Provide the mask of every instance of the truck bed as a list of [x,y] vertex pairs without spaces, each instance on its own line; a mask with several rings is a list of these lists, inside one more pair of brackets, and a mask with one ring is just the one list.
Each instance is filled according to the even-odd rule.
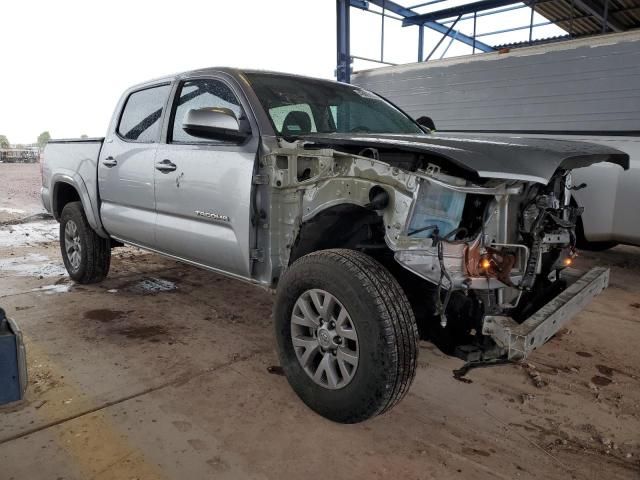
[[53,201],[54,193],[50,187],[57,181],[61,181],[75,187],[79,193],[86,212],[93,212],[93,218],[88,214],[88,220],[97,231],[102,230],[99,221],[99,212],[97,166],[104,138],[87,138],[85,139],[64,139],[50,140],[45,147],[42,169],[42,187],[41,194],[44,207],[57,218],[59,214]]

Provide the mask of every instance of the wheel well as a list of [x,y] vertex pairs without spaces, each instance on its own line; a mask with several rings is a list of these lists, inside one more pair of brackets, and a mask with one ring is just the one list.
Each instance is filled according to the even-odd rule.
[[289,263],[290,264],[299,258],[315,251],[336,248],[345,248],[364,251],[370,254],[373,250],[381,253],[385,250],[390,252],[384,241],[384,224],[381,216],[375,211],[351,204],[343,204],[326,209],[306,222],[302,224],[297,238],[292,248]]
[[437,289],[434,285],[401,266],[394,258],[394,253],[385,243],[385,227],[382,217],[372,210],[350,204],[343,204],[328,209],[302,224],[298,237],[291,251],[289,265],[299,258],[315,251],[336,248],[343,248],[362,251],[379,261],[401,285],[409,300],[417,320],[421,335],[426,336],[427,326],[437,320],[433,314]]
[[71,185],[67,183],[61,182],[56,186],[55,190],[53,206],[55,218],[60,218],[62,211],[67,204],[71,202],[77,201],[81,201],[80,197],[76,189]]

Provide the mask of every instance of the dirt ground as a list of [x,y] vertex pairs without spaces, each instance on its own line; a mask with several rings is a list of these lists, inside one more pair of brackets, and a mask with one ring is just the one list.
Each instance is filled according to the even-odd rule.
[[[25,402],[0,409],[0,480],[75,479],[310,479],[331,477],[357,479],[640,479],[640,348],[640,248],[620,247],[598,254],[582,252],[578,266],[610,265],[612,284],[562,331],[523,363],[470,371],[468,384],[454,379],[452,373],[463,362],[445,356],[430,343],[421,342],[418,374],[409,395],[391,412],[359,425],[334,425],[303,406],[278,371],[274,338],[270,317],[273,295],[267,291],[128,247],[115,250],[110,277],[100,285],[75,286],[66,277],[56,241],[58,224],[48,219],[0,227],[0,305],[21,325],[27,342],[30,384]],[[0,166],[0,209],[26,205],[32,194],[18,188],[8,202],[7,179],[17,171],[29,185],[28,171]]]
[[40,194],[41,180],[39,167],[39,163],[28,164],[0,163],[0,224],[9,220],[15,220],[24,218],[28,216],[44,212],[40,199]]

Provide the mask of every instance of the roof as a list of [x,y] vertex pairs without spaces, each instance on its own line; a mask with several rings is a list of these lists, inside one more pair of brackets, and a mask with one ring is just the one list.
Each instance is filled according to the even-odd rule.
[[191,77],[213,75],[222,73],[230,76],[238,80],[242,78],[245,74],[264,74],[297,79],[319,81],[336,84],[344,87],[344,84],[333,80],[289,73],[266,70],[228,67],[206,67],[202,68],[186,71],[151,79],[144,82],[138,83],[130,87],[127,92],[133,91],[149,87],[149,86],[164,83],[169,83],[178,80],[187,79]]
[[[614,31],[619,32],[625,31],[640,27],[640,0],[549,0],[537,3],[533,1],[535,11],[568,32],[568,37],[573,39],[577,36],[592,35]],[[605,30],[602,25],[606,24]]]
[[[640,0],[461,0],[433,0],[419,3],[409,0],[350,0],[351,6],[401,20],[403,26],[421,25],[437,31],[484,52],[490,52],[504,48],[537,45],[609,33],[620,33],[640,28]],[[495,35],[529,30],[529,40],[512,43],[498,44],[485,43],[488,38],[498,39]],[[521,25],[518,19],[523,17],[509,14],[496,17],[500,14],[529,7],[548,21],[535,23],[533,14],[530,17],[530,25]],[[552,24],[565,31],[545,38],[540,38],[535,34],[542,31],[536,27],[543,27]],[[478,27],[481,34],[476,35],[476,20],[485,22],[485,26]],[[355,58],[376,62],[378,59]],[[498,30],[486,31],[497,26],[501,26]],[[473,26],[473,36],[469,36],[469,30]],[[377,10],[371,10],[370,5],[376,6]]]

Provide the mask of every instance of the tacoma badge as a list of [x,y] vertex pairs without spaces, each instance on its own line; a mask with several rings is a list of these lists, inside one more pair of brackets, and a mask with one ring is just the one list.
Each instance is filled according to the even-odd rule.
[[228,222],[230,221],[230,218],[226,215],[219,214],[215,213],[196,210],[195,213],[196,215],[212,219],[217,220]]

